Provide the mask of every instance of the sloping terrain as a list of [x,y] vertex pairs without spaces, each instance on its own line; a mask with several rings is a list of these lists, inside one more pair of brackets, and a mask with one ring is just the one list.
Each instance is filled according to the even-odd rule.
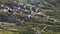
[[[19,11],[19,12],[14,11],[14,13],[10,15],[9,16],[10,12],[9,14],[5,13],[4,12],[0,10],[0,34],[36,34],[38,32],[42,34],[60,34],[60,10],[58,9],[52,10],[51,8],[49,9],[42,9],[42,11],[44,14],[49,16],[49,20],[47,21],[48,18],[44,17],[40,23],[41,16],[34,16],[31,18],[26,17],[31,14],[29,13],[31,12],[25,11],[27,12],[23,11]],[[46,0],[43,0],[44,4],[43,2],[44,6],[50,5],[51,6],[54,8],[56,7],[56,6],[48,2],[48,0],[44,1]],[[56,19],[56,23],[55,21]],[[51,2],[51,1],[50,0],[50,2]],[[22,12],[24,13],[21,13]],[[35,29],[34,30],[34,28],[35,28]],[[49,6],[48,6],[48,7],[49,7]]]
[[[4,16],[4,19],[2,19],[3,18],[3,16],[0,17],[1,18],[1,20],[4,20],[4,21],[0,22],[3,23],[4,21],[7,20],[6,23],[10,23],[10,22],[15,24],[15,28],[17,26],[18,28],[17,29],[21,30],[21,31],[16,31],[17,34],[19,34],[19,32],[22,32],[22,33],[20,33],[20,34],[24,34],[25,31],[26,34],[29,34],[31,30],[30,30],[33,27],[37,28],[37,30],[39,30],[42,34],[60,34],[60,26],[58,25],[56,26],[56,25],[54,25],[54,23],[49,23],[49,22],[46,22],[45,20],[46,20],[46,18],[43,21],[45,21],[45,22],[40,22],[38,23],[38,22],[35,22],[36,19],[34,20],[32,19],[29,22],[28,20],[27,21],[25,20],[24,23],[22,21],[19,20],[22,19],[24,20],[25,17],[22,17],[28,15],[28,14],[22,14],[23,16],[21,16],[21,14],[20,13],[14,13],[14,15],[16,15],[16,17],[13,18],[16,18],[18,20],[16,21],[16,20],[10,17],[11,19],[8,19],[8,20],[7,19],[5,19],[6,17]],[[57,20],[58,22],[60,22],[59,16],[60,17],[58,13],[59,13],[59,11],[55,12],[54,10],[44,10],[44,13],[50,15],[50,18],[52,18],[53,20]],[[45,30],[42,31],[42,29],[46,26],[48,27]],[[10,31],[9,29],[8,31],[10,31],[9,33],[10,34],[10,32],[15,32],[15,30]],[[3,28],[3,32],[6,32],[7,30],[5,29],[5,31],[4,31],[4,28]],[[4,13],[0,14],[3,15],[3,14],[5,15]],[[55,15],[56,12],[58,15]],[[53,13],[54,11],[55,13]],[[20,26],[20,28],[18,26]],[[8,26],[7,28],[9,28]],[[6,16],[9,17],[9,16]],[[33,17],[36,18],[36,17]],[[12,28],[12,27],[9,27]],[[8,21],[8,20],[10,20]],[[35,24],[35,23],[37,23]],[[2,33],[2,31],[1,32]],[[53,14],[54,14],[54,15]],[[4,19],[5,19],[5,20]],[[14,26],[13,26],[14,27]],[[5,33],[4,33],[5,34]],[[13,34],[13,33],[12,34]]]

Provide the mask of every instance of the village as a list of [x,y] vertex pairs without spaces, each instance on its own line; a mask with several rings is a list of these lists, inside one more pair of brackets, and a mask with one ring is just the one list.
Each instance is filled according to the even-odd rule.
[[[0,11],[1,13],[0,13],[0,28],[2,30],[4,29],[4,30],[10,30],[10,31],[19,31],[24,28],[27,29],[27,27],[29,28],[35,32],[35,34],[43,34],[38,30],[37,25],[36,28],[32,26],[39,24],[39,25],[44,25],[44,27],[41,29],[41,31],[45,31],[45,29],[47,29],[49,26],[58,26],[59,27],[60,26],[60,22],[55,19],[52,18],[50,18],[50,15],[44,13],[43,9],[42,9],[32,4],[29,4],[29,3],[19,2],[17,3],[16,1],[13,1],[12,3],[3,3],[3,2],[0,2]],[[33,25],[30,25],[31,22],[33,22]],[[29,22],[29,26],[27,26]],[[49,25],[46,25],[46,24],[49,24]],[[7,24],[6,22],[8,22]],[[9,22],[11,22],[10,24]],[[27,25],[24,24],[27,24]],[[43,23],[45,23],[43,24]],[[27,27],[26,26],[27,26]]]

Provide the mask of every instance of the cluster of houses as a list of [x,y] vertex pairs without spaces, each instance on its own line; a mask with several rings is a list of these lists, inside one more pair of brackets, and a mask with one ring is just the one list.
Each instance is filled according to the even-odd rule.
[[22,13],[29,14],[27,17],[30,18],[34,16],[39,16],[40,18],[40,20],[45,17],[50,18],[42,12],[42,10],[34,5],[33,5],[26,3],[21,2],[17,3],[17,2],[8,3],[4,3],[0,2],[0,9],[4,11],[4,12],[8,12],[11,13],[12,16],[13,12],[18,12],[24,14]]
[[[12,13],[10,15],[12,15],[14,12],[18,12],[22,14],[25,13],[25,14],[28,14],[28,16],[26,17],[26,16],[20,16],[20,15],[17,16],[21,19],[21,22],[23,22],[25,20],[25,21],[29,21],[29,18],[30,20],[33,20],[33,18],[32,18],[33,16],[39,16],[40,17],[40,23],[44,17],[47,17],[47,21],[48,23],[53,23],[54,25],[60,25],[60,23],[59,22],[56,22],[56,20],[54,20],[54,22],[51,22],[51,20],[49,19],[49,16],[46,15],[42,12],[42,10],[34,5],[32,5],[27,3],[25,4],[25,3],[21,2],[20,3],[12,2],[12,3],[2,3],[2,2],[0,2],[0,10],[4,11],[4,12]],[[16,27],[15,24],[10,24],[10,27],[9,24],[0,23],[0,27],[4,27],[7,28],[8,27],[9,30],[16,30],[17,29]],[[41,34],[39,31],[36,32],[36,34]],[[37,31],[33,27],[34,31]],[[20,25],[19,23],[18,24],[16,23],[17,25],[19,24]],[[22,12],[22,13],[21,12]],[[20,17],[19,17],[20,16]],[[24,19],[24,20],[23,19]],[[35,19],[34,19],[35,20]],[[50,21],[49,20],[50,20]],[[44,29],[45,29],[45,28]]]
[[[26,3],[20,2],[20,3],[15,3],[13,2],[13,3],[9,3],[7,4],[7,3],[2,3],[2,2],[0,3],[0,9],[3,9],[5,12],[6,10],[17,11],[17,12],[19,11],[22,10],[22,12],[25,11],[27,12],[30,11],[31,13],[33,12],[34,13],[34,12],[37,12],[37,13],[34,14],[39,14],[40,13],[40,14],[42,14],[40,13],[40,9],[36,7],[35,5],[31,5],[31,4],[25,4]],[[38,12],[39,12],[39,13]]]
[[[44,14],[41,9],[37,7],[34,5],[33,5],[26,3],[21,2],[17,3],[16,2],[8,3],[4,3],[0,2],[0,10],[1,8],[4,12],[8,12],[11,13],[12,16],[13,12],[18,12],[24,14],[22,13],[29,14],[28,17],[29,18],[31,18],[33,16],[40,16],[41,18],[48,16]],[[49,17],[47,17],[47,18],[48,18]]]
[[20,12],[21,14],[21,11],[23,15],[23,13],[28,14],[29,14],[28,17],[29,18],[33,16],[40,16],[41,18],[47,16],[41,12],[43,11],[39,9],[41,8],[39,8],[34,5],[33,5],[26,3],[26,4],[22,2],[18,3],[14,2],[10,3],[4,3],[0,2],[0,9],[4,11],[4,12],[8,12],[11,13],[12,16],[13,12]]

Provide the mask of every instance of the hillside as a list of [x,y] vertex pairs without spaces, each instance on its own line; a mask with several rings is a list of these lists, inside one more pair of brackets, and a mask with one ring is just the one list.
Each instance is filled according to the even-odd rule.
[[[56,6],[56,8],[60,9],[59,5],[60,7],[60,4],[59,0],[36,0],[38,1],[34,0],[21,0],[22,3],[23,2],[33,4],[37,5],[39,7],[45,7],[49,8],[47,7],[55,8]],[[20,1],[20,0],[19,0],[19,1]]]
[[[47,7],[48,9],[48,7],[52,8],[56,8],[55,7],[59,9],[60,9],[59,5],[60,7],[60,3],[59,0],[36,0],[38,1],[34,0],[16,0],[17,2],[21,2],[33,4],[38,6],[39,7]],[[15,1],[13,0],[9,0],[11,1],[7,0],[6,1],[4,0],[0,0],[0,2],[4,2],[7,3]]]
[[[29,0],[31,1],[27,0],[17,0],[17,3],[14,3],[10,0],[12,2],[6,3],[7,1],[8,2],[7,0],[6,2],[4,1],[4,3],[2,3],[3,5],[3,6],[2,8],[0,3],[0,34],[60,34],[60,12],[59,8],[60,10],[59,6],[60,2],[59,4],[59,0],[36,0],[38,1],[34,0]],[[19,2],[24,2],[21,6],[19,3]],[[30,10],[31,5],[32,7]],[[3,2],[3,0],[2,1],[2,2]],[[57,4],[56,5],[56,3],[57,3]],[[25,6],[25,7],[24,8],[24,6]],[[8,8],[7,9],[7,7],[8,7]],[[38,10],[37,11],[37,9],[38,9]],[[1,2],[1,1],[0,1],[0,2]]]

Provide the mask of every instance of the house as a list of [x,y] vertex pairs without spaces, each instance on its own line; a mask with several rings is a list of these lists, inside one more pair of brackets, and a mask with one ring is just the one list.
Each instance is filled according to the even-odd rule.
[[60,26],[60,22],[55,22],[55,25]]

